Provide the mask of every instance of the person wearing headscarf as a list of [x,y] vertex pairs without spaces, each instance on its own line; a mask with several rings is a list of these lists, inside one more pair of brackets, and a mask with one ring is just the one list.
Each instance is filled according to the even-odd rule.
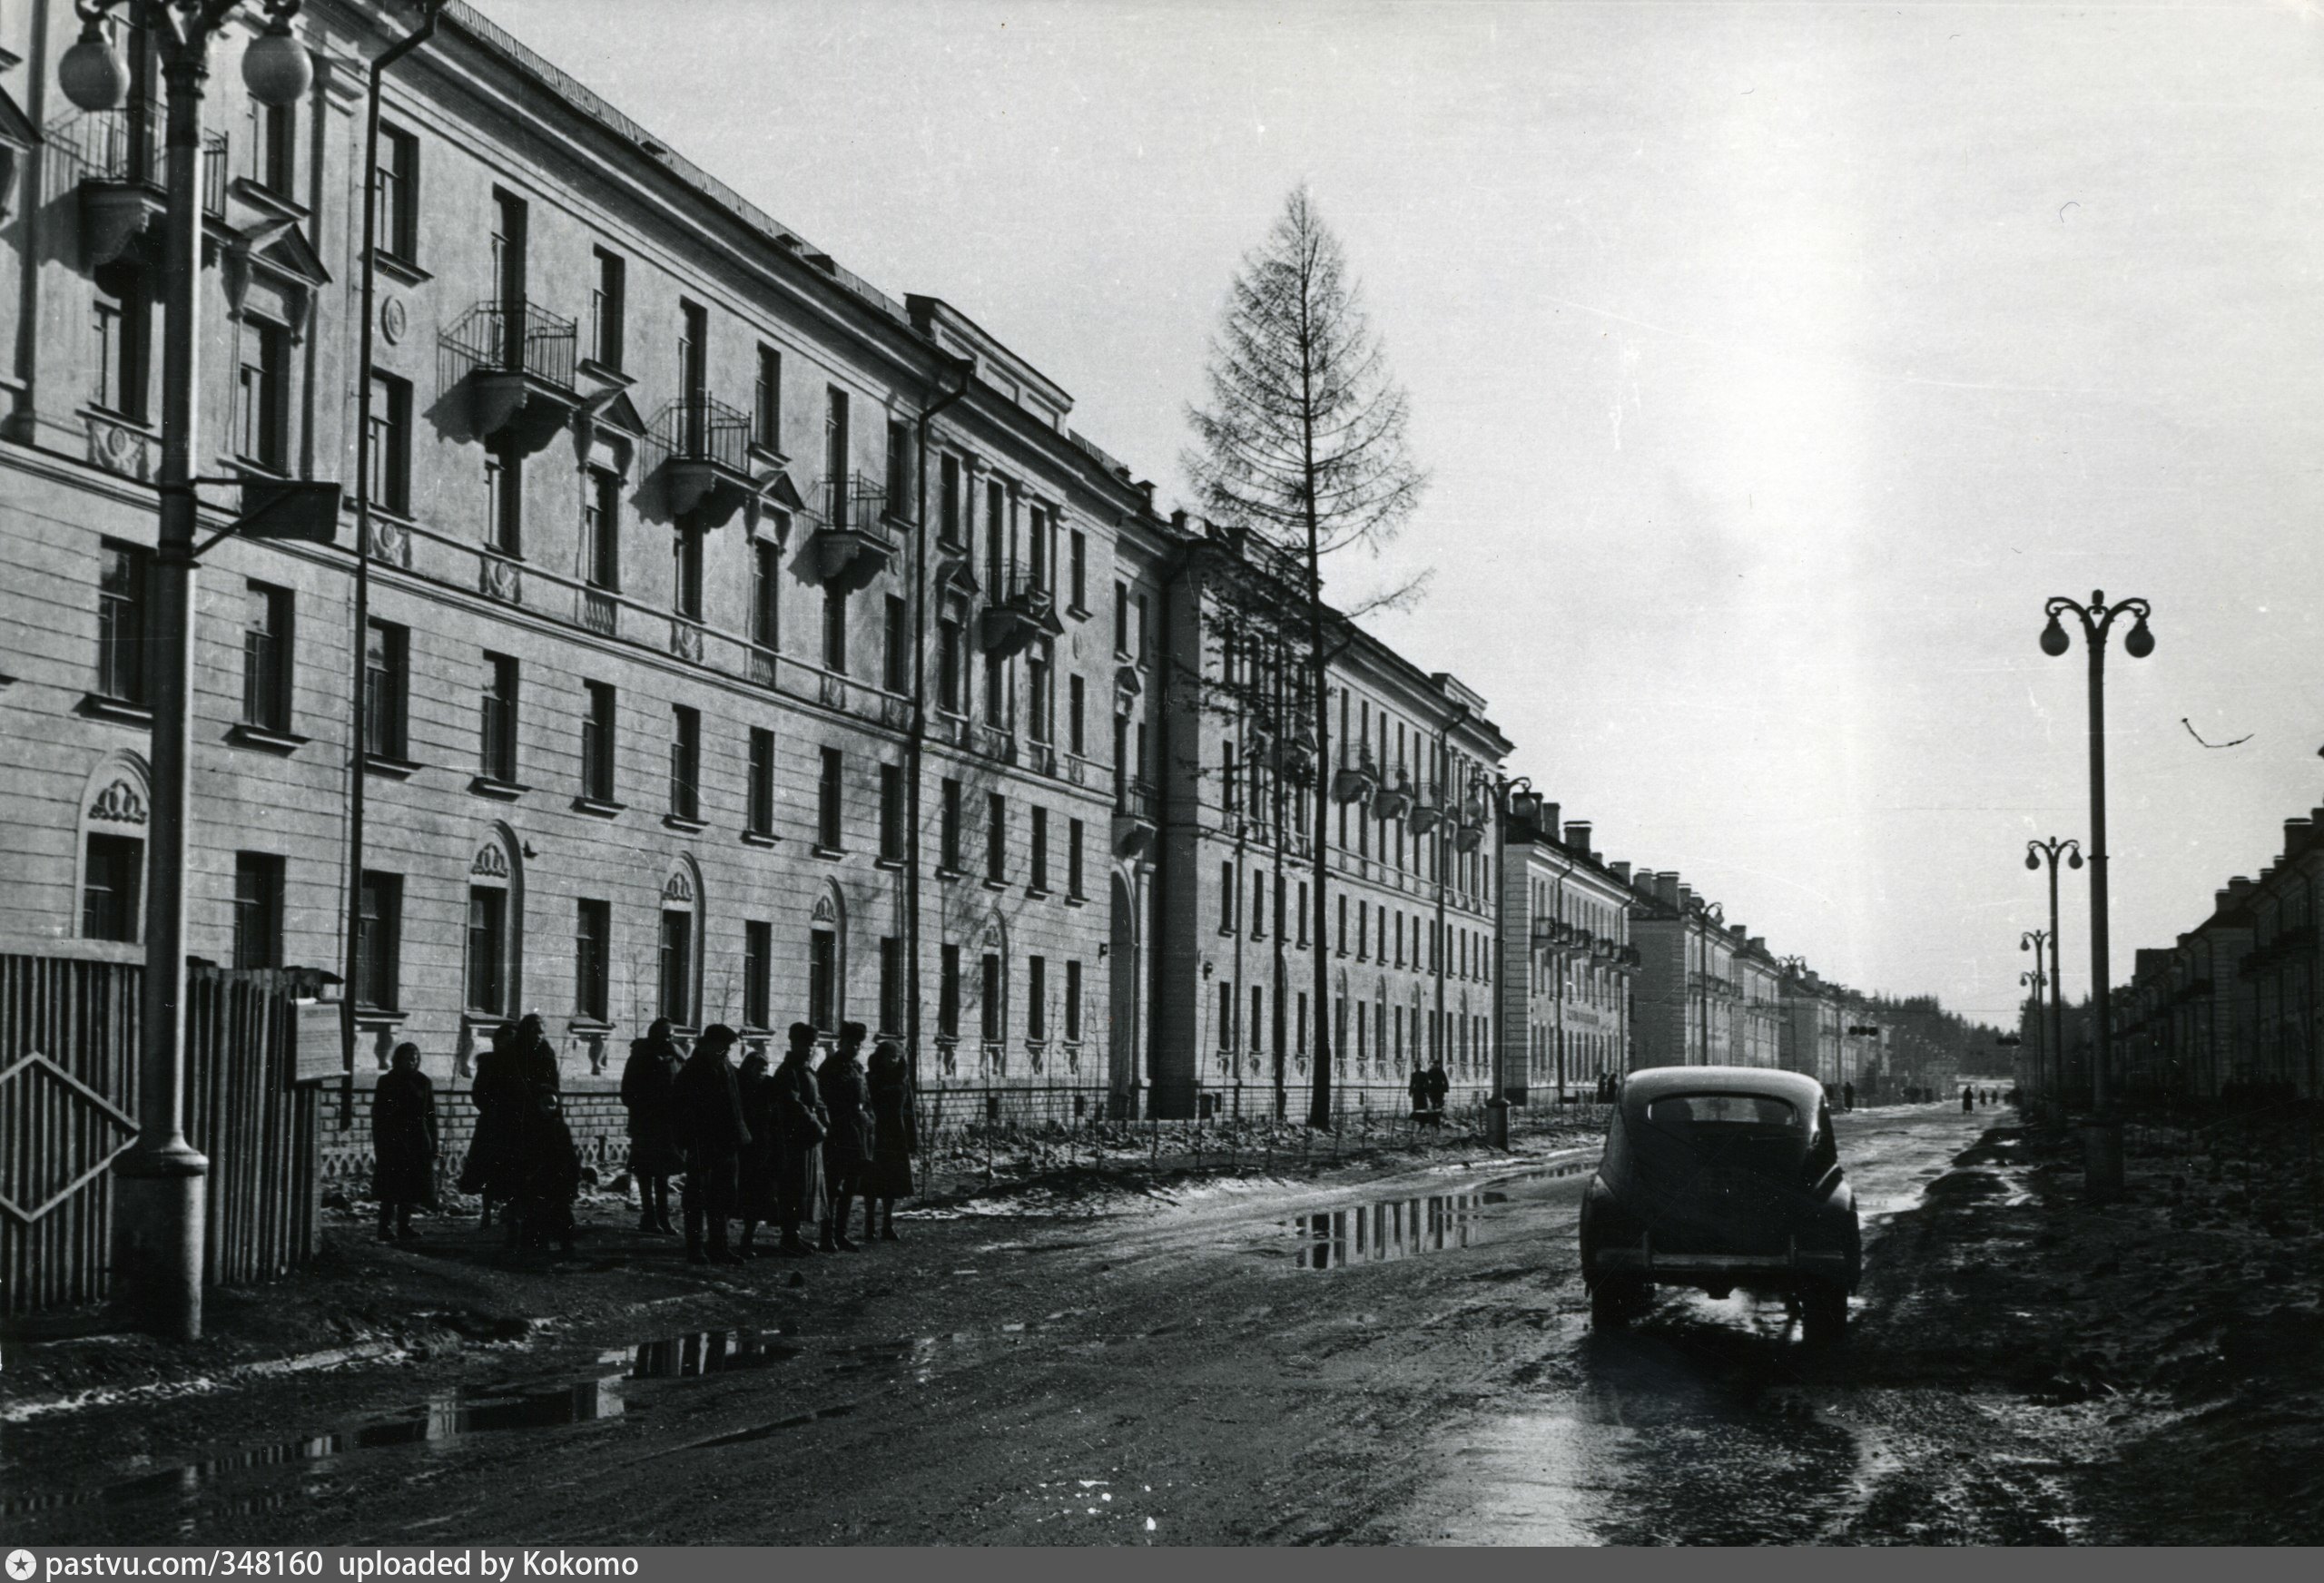
[[633,1040],[621,1081],[621,1100],[628,1113],[626,1130],[630,1140],[628,1168],[638,1187],[641,1207],[640,1232],[675,1234],[669,1204],[669,1177],[684,1170],[675,1111],[675,1081],[684,1062],[672,1037],[668,1018],[656,1018],[644,1037]]
[[829,1118],[829,1131],[823,1144],[823,1163],[830,1185],[832,1217],[824,1222],[820,1244],[824,1252],[861,1250],[846,1234],[855,1195],[862,1190],[863,1174],[872,1156],[868,1082],[858,1054],[868,1031],[861,1022],[842,1023],[838,1047],[816,1072],[818,1086]]
[[895,1201],[913,1194],[911,1158],[916,1151],[916,1123],[911,1067],[897,1039],[883,1037],[876,1043],[866,1077],[872,1126],[872,1157],[862,1176],[862,1189],[866,1202],[866,1235],[872,1232],[872,1209],[876,1203],[880,1216],[879,1238],[885,1241],[898,1241],[893,1224]]
[[556,1091],[537,1082],[527,1086],[522,1117],[518,1161],[513,1182],[513,1199],[508,1214],[507,1247],[545,1247],[553,1241],[566,1253],[573,1251],[576,1225],[573,1206],[582,1177],[578,1153]]
[[518,1068],[517,1031],[515,1025],[504,1023],[492,1035],[490,1044],[477,1058],[470,1094],[478,1116],[458,1183],[460,1191],[477,1195],[481,1200],[480,1228],[490,1229],[496,1200],[504,1203],[513,1195],[518,1142],[528,1096]]
[[812,1023],[797,1022],[790,1026],[786,1056],[770,1079],[777,1145],[775,1185],[777,1218],[782,1234],[779,1252],[789,1257],[807,1256],[815,1250],[801,1235],[802,1224],[825,1218],[822,1155],[829,1120],[811,1062],[819,1032]]
[[676,1079],[676,1109],[686,1163],[683,1199],[687,1257],[690,1263],[742,1263],[730,1246],[728,1222],[734,1211],[740,1155],[752,1139],[743,1117],[736,1074],[726,1057],[739,1037],[728,1026],[716,1023],[704,1030]]
[[380,1077],[373,1093],[372,1141],[375,1162],[373,1190],[379,1203],[379,1240],[409,1240],[414,1235],[409,1222],[414,1207],[434,1208],[436,1197],[434,1174],[438,1147],[438,1120],[432,1082],[420,1068],[420,1051],[417,1045],[406,1041],[394,1048],[390,1071]]
[[737,1081],[743,1119],[751,1138],[739,1155],[737,1210],[743,1227],[736,1252],[745,1259],[758,1257],[754,1236],[759,1224],[778,1220],[777,1180],[780,1144],[775,1115],[775,1086],[763,1049],[753,1047],[742,1061]]

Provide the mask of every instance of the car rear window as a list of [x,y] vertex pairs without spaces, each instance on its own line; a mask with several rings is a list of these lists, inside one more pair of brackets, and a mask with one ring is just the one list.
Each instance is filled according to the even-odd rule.
[[1727,1136],[1743,1132],[1763,1135],[1797,1135],[1805,1129],[1797,1109],[1785,1100],[1763,1096],[1725,1093],[1668,1096],[1651,1102],[1647,1112],[1649,1121],[1661,1129],[1689,1136],[1701,1128],[1716,1128]]

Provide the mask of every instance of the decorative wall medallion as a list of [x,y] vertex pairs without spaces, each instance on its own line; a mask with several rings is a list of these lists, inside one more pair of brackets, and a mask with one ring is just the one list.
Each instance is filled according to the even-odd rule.
[[509,866],[506,851],[497,841],[479,848],[471,865],[470,875],[504,880],[509,877]]
[[838,919],[838,909],[835,900],[828,890],[817,897],[811,914],[811,921],[819,925],[836,926]]
[[682,867],[674,870],[665,883],[662,897],[665,902],[690,904],[694,900],[694,892],[690,876],[685,869]]
[[819,676],[819,701],[826,706],[836,709],[844,707],[846,689],[844,681],[839,677],[826,673]]
[[487,554],[480,559],[479,589],[487,596],[507,603],[519,603],[521,598],[520,570],[515,562]]
[[151,438],[137,429],[90,415],[86,418],[90,463],[110,472],[143,482],[151,480],[153,470]]
[[382,302],[379,311],[379,328],[382,338],[390,346],[397,344],[402,339],[408,329],[408,312],[400,298],[389,296]]
[[95,821],[116,823],[144,824],[148,819],[147,805],[143,792],[127,779],[113,781],[100,792],[90,807],[89,817]]
[[703,639],[702,629],[685,621],[674,618],[671,623],[670,640],[672,653],[676,656],[693,663],[700,663],[703,653]]
[[402,569],[409,569],[409,537],[400,524],[374,516],[370,523],[371,554],[374,558]]

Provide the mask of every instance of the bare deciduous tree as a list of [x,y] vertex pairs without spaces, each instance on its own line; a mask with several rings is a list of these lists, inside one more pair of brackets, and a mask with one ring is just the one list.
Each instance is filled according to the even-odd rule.
[[1324,558],[1357,546],[1376,554],[1414,512],[1427,480],[1406,450],[1406,396],[1393,379],[1348,272],[1344,253],[1303,185],[1293,191],[1264,244],[1247,257],[1234,280],[1208,369],[1211,405],[1187,409],[1195,439],[1182,461],[1210,520],[1258,540],[1293,570],[1296,621],[1268,624],[1301,631],[1297,661],[1309,675],[1301,699],[1312,711],[1315,761],[1312,893],[1315,1060],[1308,1123],[1325,1129],[1332,1124],[1332,1030],[1324,968],[1327,864],[1324,834],[1332,785],[1326,672],[1356,615],[1416,597],[1421,578],[1335,611],[1324,603]]

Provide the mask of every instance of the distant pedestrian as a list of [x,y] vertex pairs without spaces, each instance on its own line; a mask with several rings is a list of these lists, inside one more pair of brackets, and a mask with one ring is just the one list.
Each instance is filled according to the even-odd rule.
[[1975,1098],[1974,1087],[1965,1086],[1961,1094],[1961,1106],[1964,1113],[1973,1112],[1975,1106]]
[[861,1250],[847,1234],[855,1195],[860,1192],[872,1153],[868,1081],[858,1053],[868,1031],[861,1022],[843,1022],[837,1049],[824,1060],[816,1074],[818,1089],[828,1115],[828,1130],[823,1145],[823,1164],[830,1193],[831,1216],[823,1224],[820,1245],[824,1252]]
[[872,1233],[872,1206],[876,1203],[880,1212],[879,1238],[891,1242],[899,1240],[893,1225],[895,1200],[913,1194],[912,1157],[917,1152],[915,1108],[911,1067],[895,1038],[881,1038],[875,1046],[866,1076],[872,1122],[872,1156],[862,1178],[867,1237]]
[[490,1229],[496,1201],[504,1204],[513,1195],[518,1137],[527,1101],[526,1086],[518,1072],[517,1037],[515,1024],[504,1024],[493,1033],[488,1047],[478,1057],[469,1095],[478,1116],[458,1184],[461,1192],[478,1195],[481,1201],[480,1228]]
[[786,1256],[807,1256],[815,1250],[800,1235],[803,1221],[822,1221],[825,1214],[821,1148],[828,1129],[828,1118],[810,1060],[818,1041],[818,1030],[812,1023],[797,1022],[790,1026],[787,1053],[773,1077],[772,1104],[777,1129],[776,1195],[777,1218],[782,1231],[780,1252]]
[[630,1140],[628,1169],[638,1188],[641,1209],[639,1231],[675,1235],[669,1204],[669,1177],[685,1169],[675,1111],[675,1082],[684,1062],[672,1037],[668,1018],[656,1018],[644,1037],[633,1040],[621,1081],[621,1100],[628,1113],[626,1130]]
[[1856,1107],[1856,1089],[1852,1082],[1843,1082],[1842,1092],[1845,1110],[1851,1111]]
[[1443,1123],[1450,1086],[1449,1077],[1443,1066],[1442,1057],[1433,1059],[1426,1075],[1430,1126],[1441,1129]]
[[1408,1089],[1415,1127],[1430,1126],[1431,1100],[1427,1068],[1415,1061],[1408,1084]]
[[704,1029],[676,1080],[676,1108],[686,1162],[683,1197],[687,1257],[690,1263],[742,1263],[730,1246],[728,1222],[735,1209],[740,1154],[751,1140],[743,1114],[736,1073],[726,1057],[738,1037],[732,1028],[719,1023]]
[[553,1242],[566,1254],[573,1250],[576,1226],[573,1206],[582,1177],[578,1152],[562,1112],[558,1094],[537,1082],[528,1086],[520,1128],[511,1203],[507,1215],[507,1247],[545,1247]]
[[409,1217],[415,1207],[433,1210],[436,1204],[435,1165],[438,1150],[438,1121],[432,1081],[420,1069],[420,1051],[416,1044],[406,1042],[395,1047],[390,1071],[380,1077],[373,1092],[372,1142],[375,1159],[373,1191],[379,1202],[378,1236],[383,1242],[413,1238]]
[[754,1047],[741,1060],[737,1084],[744,1125],[750,1135],[738,1161],[737,1214],[743,1227],[735,1251],[746,1260],[758,1257],[754,1234],[760,1224],[779,1220],[777,1184],[780,1144],[775,1111],[775,1085],[763,1050]]

